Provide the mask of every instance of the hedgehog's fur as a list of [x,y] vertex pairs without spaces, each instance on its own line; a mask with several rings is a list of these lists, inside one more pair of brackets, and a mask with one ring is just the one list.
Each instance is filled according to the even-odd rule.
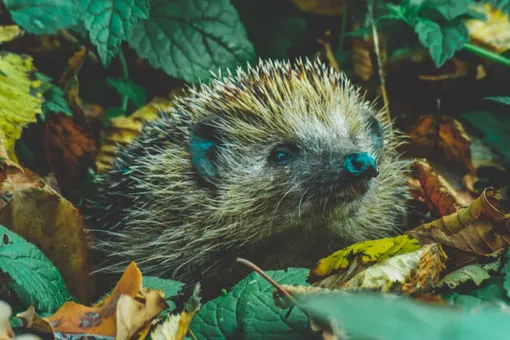
[[[408,163],[397,158],[396,147],[402,140],[394,132],[390,123],[380,123],[383,112],[376,112],[344,76],[318,62],[300,61],[296,63],[261,61],[258,66],[226,77],[216,76],[210,84],[191,89],[188,97],[179,100],[159,118],[146,124],[139,138],[126,147],[121,148],[114,169],[98,177],[98,198],[87,208],[92,228],[97,229],[97,247],[108,260],[101,268],[107,272],[122,272],[130,261],[135,260],[146,275],[165,276],[192,282],[219,270],[228,273],[236,255],[252,254],[254,259],[267,268],[310,265],[329,252],[339,249],[347,243],[390,235],[395,232],[397,219],[404,211],[404,176]],[[215,161],[218,180],[212,184],[203,180],[190,160],[190,129],[212,116],[211,128],[221,136],[222,145]],[[365,194],[351,197],[354,193],[349,181],[345,182],[339,165],[344,155],[351,151],[364,151],[372,154],[377,161],[379,176],[370,180]],[[268,156],[276,144],[297,142],[302,149],[299,167],[275,167],[268,163]]]

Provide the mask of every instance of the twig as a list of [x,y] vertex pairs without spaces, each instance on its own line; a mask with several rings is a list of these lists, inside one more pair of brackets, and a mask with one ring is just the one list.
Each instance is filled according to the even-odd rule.
[[295,300],[289,292],[288,292],[275,281],[270,277],[260,268],[256,265],[250,261],[243,258],[238,258],[237,257],[236,262],[241,263],[247,266],[252,269],[260,275],[265,279],[278,290],[279,294],[280,293],[289,299],[295,305],[296,305],[296,301]]
[[378,69],[380,80],[381,91],[383,99],[384,105],[386,107],[385,114],[388,123],[392,122],[391,121],[391,117],[389,109],[389,102],[386,90],[385,84],[385,80],[383,68],[381,54],[380,56],[380,51],[379,40],[375,22],[373,12],[373,8],[375,0],[370,0],[367,4],[371,26],[374,45],[376,57],[377,57]]

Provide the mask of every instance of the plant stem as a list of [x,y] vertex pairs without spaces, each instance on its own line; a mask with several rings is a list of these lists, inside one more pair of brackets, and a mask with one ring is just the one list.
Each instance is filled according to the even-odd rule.
[[341,25],[340,38],[338,47],[338,51],[341,52],[342,48],[343,48],[344,38],[346,30],[347,18],[347,14],[348,10],[347,1],[343,1],[342,10],[342,21]]
[[[123,75],[123,77],[126,81],[129,80],[129,72],[126,59],[124,55],[122,50],[120,50],[119,53],[119,57],[122,69]],[[128,96],[124,94],[122,97],[122,103],[121,107],[124,112],[127,113],[128,103]]]
[[503,56],[490,51],[486,49],[472,44],[466,43],[463,48],[465,50],[477,55],[481,57],[506,66],[510,68],[510,59]]
[[380,81],[380,86],[384,104],[385,108],[385,117],[388,123],[392,123],[389,105],[389,101],[385,85],[385,78],[382,60],[380,52],[379,39],[373,12],[374,4],[375,0],[370,0],[367,4],[369,14],[370,22],[372,29],[372,34],[374,45],[375,53],[377,58],[378,70]]

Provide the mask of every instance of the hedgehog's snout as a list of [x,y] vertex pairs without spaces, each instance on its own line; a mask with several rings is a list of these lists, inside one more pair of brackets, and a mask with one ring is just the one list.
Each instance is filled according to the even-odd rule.
[[367,180],[371,178],[377,177],[379,173],[376,163],[375,159],[369,154],[365,152],[357,152],[346,155],[345,160],[343,165],[345,172],[347,176],[353,179]]

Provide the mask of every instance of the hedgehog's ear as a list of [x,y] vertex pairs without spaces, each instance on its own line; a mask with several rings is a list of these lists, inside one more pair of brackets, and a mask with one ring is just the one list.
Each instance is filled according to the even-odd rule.
[[218,171],[215,163],[217,154],[217,149],[220,143],[219,135],[215,123],[215,117],[207,117],[191,127],[189,138],[189,147],[192,163],[196,170],[204,180],[213,185],[218,178]]

